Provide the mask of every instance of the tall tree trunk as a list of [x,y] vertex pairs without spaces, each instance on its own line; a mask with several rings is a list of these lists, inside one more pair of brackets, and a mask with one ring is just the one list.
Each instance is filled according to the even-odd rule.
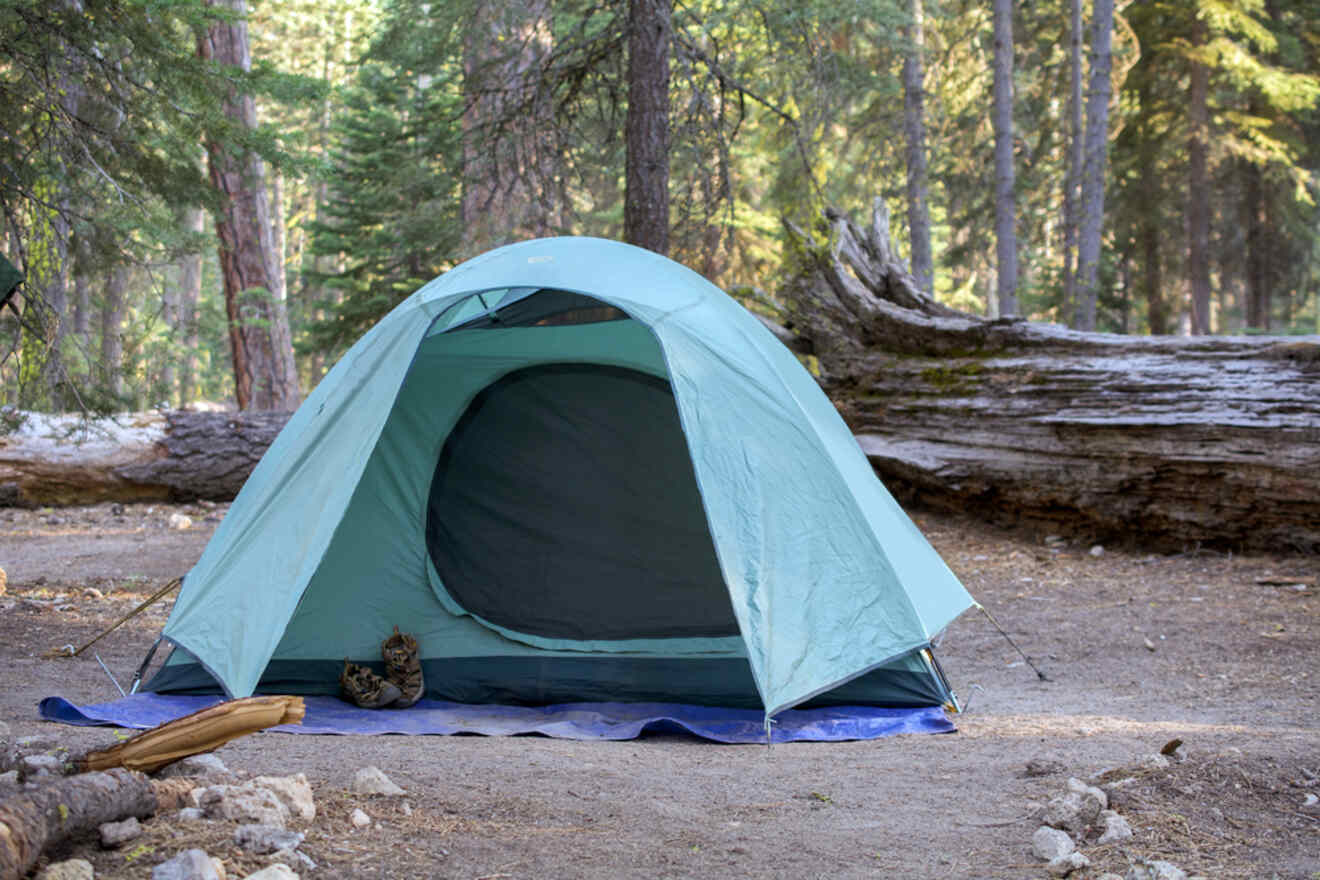
[[1268,272],[1269,262],[1269,233],[1266,227],[1265,208],[1265,198],[1261,169],[1252,163],[1244,163],[1245,188],[1243,217],[1246,236],[1246,270],[1245,274],[1246,290],[1246,323],[1249,328],[1266,330],[1270,328],[1270,315],[1271,295]]
[[1082,0],[1070,0],[1070,84],[1068,146],[1068,160],[1064,191],[1064,241],[1063,265],[1064,315],[1075,316],[1077,300],[1077,278],[1078,200],[1084,158],[1082,84]]
[[529,0],[523,3],[491,2],[477,5],[464,58],[464,85],[467,106],[461,121],[464,137],[464,176],[461,209],[465,229],[464,244],[468,252],[479,252],[510,241],[547,235],[554,231],[556,153],[551,139],[553,107],[541,78],[542,61],[550,49],[548,0]]
[[993,110],[995,143],[997,286],[998,316],[1018,315],[1017,288],[1018,281],[1017,244],[1015,226],[1015,192],[1013,101],[1013,57],[1012,0],[994,0]]
[[[282,290],[282,272],[275,255],[263,163],[257,155],[212,141],[207,144],[210,176],[223,201],[216,215],[219,257],[224,286],[237,401],[239,409],[293,410],[300,398],[285,304],[279,295]],[[251,67],[247,29],[245,0],[206,0],[208,6],[226,9],[235,15],[233,20],[212,22],[198,44],[199,56],[246,71]],[[253,98],[232,89],[224,98],[225,113],[242,127],[250,129],[257,125]]]
[[624,218],[624,237],[627,242],[663,254],[669,251],[669,199],[668,192],[670,137],[669,124],[669,57],[671,33],[671,0],[629,0],[628,106],[625,123],[626,171]]
[[[1210,222],[1209,189],[1207,164],[1209,119],[1208,100],[1209,70],[1200,60],[1192,58],[1189,95],[1188,180],[1187,226],[1188,232],[1188,272],[1191,296],[1191,331],[1193,335],[1210,334],[1209,228]],[[1193,38],[1195,49],[1204,46],[1206,39],[1205,22],[1197,21]]]
[[123,351],[122,334],[125,294],[129,278],[129,268],[117,264],[111,271],[103,289],[101,320],[101,362],[107,390],[115,396],[122,395],[122,366]]
[[924,117],[924,18],[923,0],[910,0],[911,25],[908,46],[902,73],[904,88],[904,114],[906,145],[908,217],[912,273],[922,290],[933,291],[933,266],[930,237],[930,221],[928,205],[927,168]]
[[[183,347],[179,367],[179,405],[185,405],[196,399],[198,362],[197,352],[199,344],[198,307],[202,284],[202,253],[192,251],[181,260],[179,275],[179,338]],[[199,206],[186,209],[183,222],[185,230],[199,236],[204,230],[205,215]]]
[[1091,74],[1088,92],[1085,149],[1083,163],[1080,236],[1078,252],[1077,311],[1074,327],[1084,330],[1094,330],[1096,325],[1096,308],[1099,285],[1098,274],[1104,215],[1104,192],[1107,164],[1108,130],[1108,110],[1110,98],[1111,45],[1113,22],[1113,0],[1095,0],[1093,7],[1093,28],[1090,70]]

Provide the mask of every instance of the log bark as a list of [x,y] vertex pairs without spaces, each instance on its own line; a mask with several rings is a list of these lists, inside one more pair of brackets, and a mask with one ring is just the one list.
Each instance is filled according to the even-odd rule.
[[104,772],[85,773],[55,781],[50,784],[0,802],[0,880],[20,880],[36,863],[45,850],[75,837],[93,833],[101,824],[133,817],[143,819],[165,810],[176,809],[182,806],[195,781],[190,779],[151,780],[139,772],[117,768]]
[[109,422],[81,423],[75,418],[45,420],[40,428],[26,427],[0,438],[0,506],[72,505],[105,502],[232,500],[290,414],[278,412],[209,413],[174,411],[166,413],[145,413]]
[[158,810],[158,802],[150,780],[143,774],[121,769],[99,773],[90,773],[66,778],[0,802],[0,880],[19,880],[31,869],[45,849],[77,836],[94,832],[100,824],[132,817],[147,818]]
[[1101,540],[1130,540],[1154,548],[1184,548],[1198,544],[1276,551],[1320,552],[1320,341],[1315,337],[1131,337],[1077,331],[1015,319],[987,320],[946,309],[920,291],[893,256],[882,203],[866,230],[833,214],[831,243],[814,242],[795,228],[789,231],[802,268],[782,289],[796,348],[817,358],[820,381],[840,409],[878,473],[900,500]]

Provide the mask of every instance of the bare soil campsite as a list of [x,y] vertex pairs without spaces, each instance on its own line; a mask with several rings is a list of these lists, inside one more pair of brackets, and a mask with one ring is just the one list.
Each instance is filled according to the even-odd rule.
[[[957,574],[1050,679],[1042,682],[982,615],[971,610],[950,627],[939,646],[945,670],[967,707],[954,734],[902,736],[867,742],[723,746],[668,732],[623,742],[577,742],[543,738],[298,736],[258,732],[215,753],[238,776],[305,774],[316,797],[316,817],[290,826],[305,835],[296,872],[314,878],[776,877],[1029,878],[1050,876],[1031,848],[1037,810],[1068,790],[1069,777],[1101,787],[1134,834],[1101,846],[1085,835],[1079,849],[1090,861],[1074,878],[1155,876],[1149,862],[1168,862],[1192,877],[1314,879],[1320,875],[1320,600],[1315,556],[1237,554],[1193,548],[1165,555],[988,527],[971,519],[918,513],[917,522]],[[168,599],[136,617],[78,659],[47,659],[48,652],[85,642],[194,563],[226,505],[109,505],[0,512],[0,561],[9,581],[0,601],[0,719],[26,748],[70,755],[114,743],[123,734],[111,728],[78,728],[39,721],[38,700],[57,693],[75,702],[105,702],[118,694],[93,654],[125,685],[165,621]],[[102,880],[150,877],[154,865],[195,846],[222,861],[228,877],[245,877],[269,862],[236,846],[233,821],[182,819],[167,811],[143,823],[143,835],[115,850],[83,838],[44,854],[41,864],[85,858]],[[404,796],[358,795],[350,789],[355,772],[375,765],[406,791]],[[371,820],[364,828],[350,821],[358,808]]]

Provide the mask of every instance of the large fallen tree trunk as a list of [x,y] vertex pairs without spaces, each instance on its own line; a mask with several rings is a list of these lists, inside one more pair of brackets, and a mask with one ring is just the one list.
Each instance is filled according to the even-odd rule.
[[907,501],[1102,539],[1134,538],[1147,546],[1188,547],[1198,543],[1276,551],[1320,552],[1320,342],[1316,338],[1136,337],[1081,332],[1018,320],[988,320],[950,310],[920,291],[892,251],[884,209],[878,206],[869,229],[861,230],[846,218],[831,214],[831,240],[821,243],[790,229],[798,269],[780,293],[788,305],[788,336],[796,350],[816,357],[821,382],[849,423],[874,467],[897,496]]
[[19,424],[7,434],[0,434],[0,507],[83,504],[101,501],[232,500],[290,414],[279,412],[222,413],[174,411],[85,420],[74,416],[59,417],[10,413]]
[[190,780],[151,780],[139,772],[117,768],[104,772],[87,773],[59,780],[0,802],[0,880],[20,880],[36,863],[44,850],[66,840],[95,831],[101,824],[130,817],[147,818],[160,810],[177,808],[192,784]]

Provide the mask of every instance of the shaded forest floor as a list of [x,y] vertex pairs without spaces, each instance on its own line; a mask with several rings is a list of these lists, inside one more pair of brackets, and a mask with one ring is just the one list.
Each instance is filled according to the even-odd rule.
[[[1136,831],[1125,843],[1083,848],[1093,867],[1075,878],[1125,870],[1137,858],[1165,859],[1206,878],[1320,877],[1320,808],[1304,806],[1308,793],[1320,794],[1320,561],[1313,557],[1238,556],[1197,551],[1172,556],[1110,550],[1094,555],[1089,544],[1052,542],[940,515],[917,515],[918,522],[955,571],[1052,678],[1040,682],[978,612],[968,612],[947,631],[939,653],[955,689],[970,705],[955,734],[836,744],[722,747],[677,734],[649,735],[632,742],[586,743],[539,738],[251,736],[218,752],[228,766],[257,774],[307,773],[321,809],[302,848],[320,865],[309,877],[795,877],[1027,878],[1048,876],[1030,853],[1031,809],[1062,791],[1066,780],[1137,762],[1174,738],[1184,739],[1188,760],[1141,774],[1114,804]],[[224,507],[104,506],[50,511],[0,510],[0,566],[8,572],[8,594],[0,597],[0,716],[18,736],[41,734],[75,751],[115,741],[114,730],[60,727],[35,720],[38,699],[57,693],[77,702],[105,701],[117,694],[95,659],[42,660],[48,649],[83,642],[194,562]],[[235,851],[231,827],[154,819],[135,857],[78,844],[56,855],[91,858],[100,878],[149,877],[151,866],[188,846],[201,845],[241,876],[258,864]],[[164,622],[169,604],[163,602],[96,646],[102,660],[125,684]],[[398,801],[365,801],[347,793],[353,772],[376,764],[408,790],[409,816]],[[347,816],[358,805],[377,820],[369,829],[353,829]],[[170,528],[176,512],[194,520],[190,529]]]

